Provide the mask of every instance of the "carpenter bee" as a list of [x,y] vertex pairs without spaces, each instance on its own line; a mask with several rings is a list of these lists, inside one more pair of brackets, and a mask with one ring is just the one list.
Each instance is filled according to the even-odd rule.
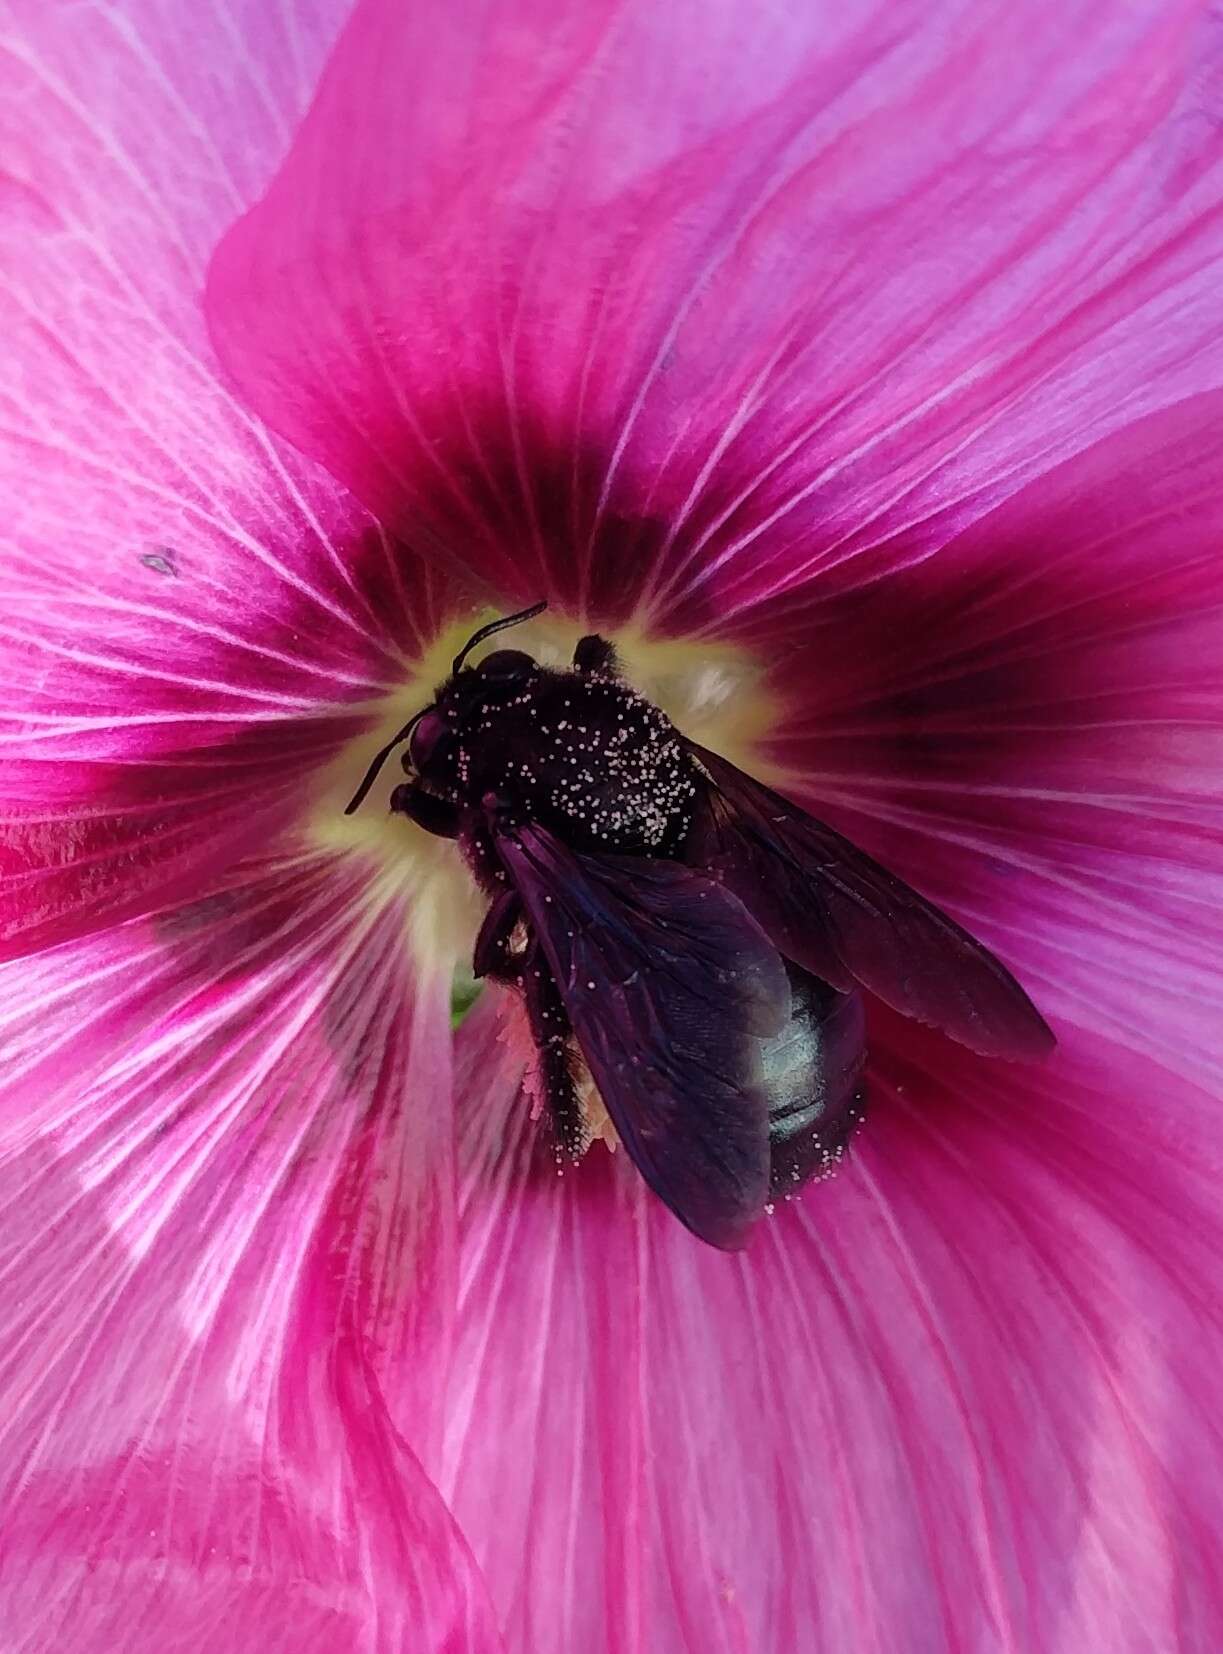
[[540,613],[542,603],[482,627],[468,640],[433,699],[376,756],[347,810],[357,809],[390,751],[405,740],[407,781],[393,789],[390,806],[432,833],[455,839],[490,903],[474,948],[473,972],[519,989],[538,1052],[539,1079],[559,1145],[576,1158],[589,1140],[587,1093],[593,1083],[624,1147],[651,1189],[695,1235],[723,1249],[739,1246],[770,1200],[793,1190],[837,1159],[860,1111],[864,1042],[863,990],[983,1054],[1012,1058],[1041,1056],[1055,1043],[1048,1027],[1012,974],[960,926],[840,835],[724,759],[683,736],[662,711],[621,679],[613,646],[593,634],[578,641],[570,670],[546,667],[519,649],[497,649],[472,668],[467,657],[486,637]]

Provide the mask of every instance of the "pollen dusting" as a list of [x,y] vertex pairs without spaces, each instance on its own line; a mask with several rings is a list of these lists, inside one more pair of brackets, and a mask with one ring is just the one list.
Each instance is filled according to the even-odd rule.
[[[633,623],[605,634],[615,646],[624,679],[665,713],[682,733],[767,781],[779,778],[781,772],[761,758],[760,745],[777,728],[781,715],[779,704],[766,685],[764,666],[748,652],[733,645],[650,637],[639,625]],[[577,639],[598,626],[552,622],[544,615],[520,629],[521,645],[548,665],[568,665]]]
[[585,1133],[584,1152],[597,1141],[602,1141],[612,1153],[619,1147],[620,1139],[600,1093],[586,1064],[579,1057],[576,1089]]
[[[603,1100],[579,1048],[574,1044],[571,1050],[577,1104],[581,1114],[581,1139],[566,1152],[558,1143],[556,1149],[558,1166],[581,1159],[596,1142],[601,1142],[613,1153],[620,1145],[620,1139]],[[546,1118],[548,1110],[547,1090],[537,1050],[531,1037],[526,1013],[518,996],[506,993],[499,1037],[524,1064],[522,1085],[532,1122]]]
[[[449,675],[453,659],[476,627],[499,617],[498,610],[468,614],[445,628],[402,685],[368,706],[369,724],[322,773],[306,831],[311,848],[360,856],[372,867],[371,900],[403,897],[411,945],[423,964],[452,971],[467,966],[485,905],[454,843],[431,835],[388,807],[391,792],[404,778],[401,749],[390,756],[359,809],[351,817],[343,814],[374,753],[434,698],[436,689]],[[765,688],[763,668],[750,654],[731,646],[651,638],[635,625],[607,634],[616,648],[624,680],[667,714],[681,732],[767,779],[770,767],[763,763],[756,745],[776,725],[777,706]],[[579,637],[598,627],[545,613],[514,629],[513,646],[534,656],[543,665],[567,668]],[[591,1137],[615,1135],[591,1108]],[[469,665],[507,641],[496,636],[470,656]]]

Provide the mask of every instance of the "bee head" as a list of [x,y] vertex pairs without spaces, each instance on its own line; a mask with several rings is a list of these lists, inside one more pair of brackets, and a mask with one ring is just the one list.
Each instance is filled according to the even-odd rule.
[[[452,679],[458,678],[471,651],[487,638],[503,630],[531,619],[548,607],[545,600],[523,610],[491,622],[480,628],[467,640],[452,664]],[[495,677],[504,673],[511,675],[525,663],[528,670],[536,666],[531,657],[520,651],[510,650],[499,650],[486,657],[474,671]]]
[[516,683],[527,679],[537,668],[537,663],[532,656],[523,651],[511,649],[501,649],[493,652],[482,660],[472,671],[472,675],[479,678],[486,684],[493,686],[505,683]]
[[[521,650],[505,649],[492,652],[474,666],[459,666],[437,691],[434,703],[423,711],[410,737],[403,767],[433,785],[448,786],[454,783],[459,745],[464,735],[478,726],[488,710],[513,701],[540,668],[533,656]],[[496,622],[498,628],[510,622]]]
[[471,715],[488,702],[514,692],[538,668],[534,658],[520,650],[495,650],[472,669],[464,666],[471,651],[489,636],[534,617],[548,606],[544,600],[522,611],[486,624],[469,637],[452,664],[451,676],[438,691],[434,702],[420,710],[376,755],[344,814],[351,814],[359,807],[387,757],[403,741],[409,742],[402,766],[425,780],[443,784],[451,781],[460,734]]

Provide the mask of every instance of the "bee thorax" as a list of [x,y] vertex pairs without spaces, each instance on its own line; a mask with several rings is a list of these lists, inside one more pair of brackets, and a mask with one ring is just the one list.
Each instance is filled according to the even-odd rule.
[[575,847],[660,856],[674,855],[688,830],[695,790],[692,764],[670,720],[657,707],[616,678],[596,673],[584,676],[541,671],[506,696],[491,695],[470,709],[459,734],[457,761],[458,791],[474,802],[494,792],[516,814],[541,822]]

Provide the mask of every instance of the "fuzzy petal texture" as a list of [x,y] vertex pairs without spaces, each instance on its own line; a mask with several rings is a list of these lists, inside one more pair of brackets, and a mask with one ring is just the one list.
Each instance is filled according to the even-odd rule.
[[5,1513],[0,1568],[0,1635],[7,1648],[153,1654],[169,1648],[415,1654],[425,1627],[429,1648],[464,1654],[500,1647],[466,1544],[403,1438],[405,1424],[427,1446],[425,1349],[444,1359],[454,1293],[447,985],[411,984],[401,906],[363,901],[363,880],[299,863],[250,868],[214,898],[4,967],[0,1196],[4,1209],[0,1343],[0,1501]]
[[783,656],[775,681],[788,702],[771,755],[792,773],[808,805],[945,904],[1017,970],[1045,1012],[1223,1094],[1223,1056],[1218,1011],[1223,959],[1223,475],[1218,459],[1223,397],[1214,392],[1144,418],[1031,483],[931,559],[912,562],[870,593],[837,592],[835,580],[822,584],[765,628],[760,616],[746,626]]
[[220,384],[199,308],[206,257],[224,227],[263,184],[282,151],[345,7],[220,4],[187,33],[173,6],[86,7],[20,4],[0,41],[0,146],[4,154],[0,320],[11,369],[0,406],[0,483],[6,501],[0,587],[0,953],[25,952],[191,892],[295,810],[301,775],[361,726],[344,705],[376,695],[436,626],[436,587],[332,481],[281,450]]
[[1140,413],[1220,383],[1221,155],[1218,20],[1196,0],[1117,7],[1099,0],[740,7],[598,3],[574,9],[546,0],[448,6],[364,0],[344,34],[312,111],[266,198],[225,240],[209,277],[209,319],[223,359],[248,402],[417,543],[528,600],[545,594],[604,619],[641,607],[657,625],[689,631],[851,561],[859,583],[891,567],[888,545],[902,531],[930,552],[1024,479]]
[[176,6],[21,5],[5,10],[0,36],[5,342],[12,363],[3,408],[4,549],[0,557],[0,929],[5,953],[45,952],[0,966],[0,1302],[0,1643],[23,1654],[200,1651],[416,1651],[422,1627],[447,1654],[483,1654],[500,1646],[464,1541],[404,1442],[405,1419],[421,1429],[423,1369],[404,1369],[406,1347],[445,1353],[453,1298],[447,984],[415,979],[400,896],[294,846],[304,783],[366,715],[358,710],[437,627],[439,589],[323,474],[282,452],[219,383],[199,311],[205,260],[221,229],[260,188],[284,147],[345,8],[220,2],[184,18]]
[[[808,804],[940,899],[1016,967],[1059,1033],[1059,1051],[1041,1066],[989,1063],[872,1007],[867,1121],[839,1175],[783,1208],[735,1261],[693,1252],[624,1166],[599,1151],[561,1181],[533,1143],[500,1007],[485,1006],[461,1033],[462,1286],[446,1450],[435,1474],[486,1572],[513,1646],[527,1649],[941,1649],[1198,1654],[1223,1636],[1223,1604],[1213,1560],[1223,1542],[1219,1373],[1223,1369],[1221,1071],[1217,987],[1223,976],[1223,573],[1217,445],[1223,398],[1206,394],[1140,421],[1034,481],[943,549],[867,595],[817,585],[801,603],[744,624],[783,659],[773,676],[784,706],[772,751]],[[506,1468],[532,1463],[525,1488]]]
[[[17,7],[0,109],[21,275],[3,291],[20,364],[7,488],[20,503],[31,454],[65,483],[18,511],[6,561],[4,835],[12,949],[50,951],[4,968],[6,1307],[0,1340],[4,1627],[31,1650],[202,1647],[539,1654],[807,1650],[1196,1654],[1221,1644],[1219,1066],[1218,466],[1221,218],[1218,23],[1195,2],[730,7],[361,1],[296,132],[338,13],[218,4],[189,39],[160,8]],[[738,1258],[702,1251],[601,1145],[563,1179],[537,1146],[517,1056],[491,997],[460,1034],[459,1207],[454,1204],[442,993],[407,969],[401,902],[274,839],[299,790],[450,602],[443,567],[494,596],[738,637],[769,664],[792,790],[957,913],[1023,974],[1062,1039],[1048,1067],[1000,1067],[876,1014],[870,1123],[841,1176],[779,1211]],[[220,247],[198,310],[210,243],[260,195]]]
[[840,1174],[776,1214],[734,1259],[694,1246],[623,1162],[600,1151],[562,1179],[531,1144],[516,1067],[491,1004],[464,1026],[457,1080],[464,1111],[461,1298],[444,1451],[435,1473],[488,1576],[512,1648],[547,1654],[583,1647],[609,1651],[915,1650],[1198,1653],[1223,1636],[1223,1609],[1214,1562],[1223,1535],[1218,1418],[1223,1312],[1218,1293],[1218,1102],[1140,1059],[1128,1059],[1121,1088],[1114,1053],[1096,1040],[1076,1039],[1045,1068],[991,1064],[906,1024],[875,1027],[871,1119]]

